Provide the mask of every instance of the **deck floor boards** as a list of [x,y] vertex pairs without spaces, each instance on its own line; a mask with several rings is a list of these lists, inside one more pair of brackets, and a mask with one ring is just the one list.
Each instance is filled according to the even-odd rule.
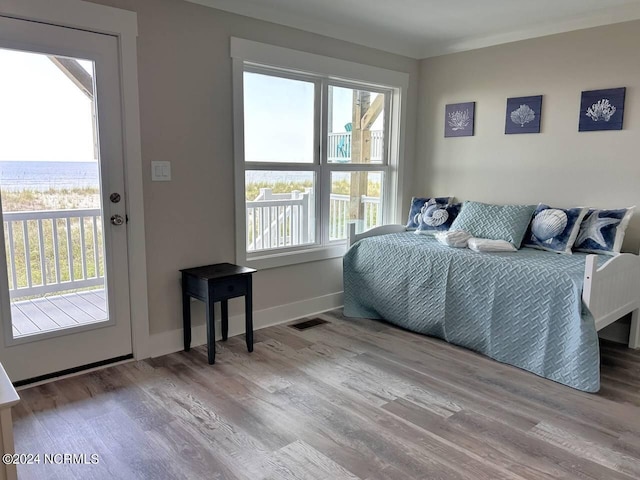
[[98,320],[106,319],[107,315],[104,297],[104,289],[100,289],[68,294],[45,297],[31,300],[20,300],[12,303],[11,307],[14,336],[18,337],[27,335],[96,322]]
[[207,365],[206,348],[115,366],[19,391],[22,400],[14,409],[16,453],[61,452],[99,454],[98,465],[18,465],[19,478],[107,478],[344,479],[433,479],[462,480],[585,479],[630,480],[640,478],[640,352],[602,340],[602,390],[597,394],[583,393],[433,338],[415,334],[373,320],[345,319],[338,310],[319,316],[331,322],[301,332],[283,324],[256,331],[254,353],[248,354],[242,335],[217,344],[216,365]]

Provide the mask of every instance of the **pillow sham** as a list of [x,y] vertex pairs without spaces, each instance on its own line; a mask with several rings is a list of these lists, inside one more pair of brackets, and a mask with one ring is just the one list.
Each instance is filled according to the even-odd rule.
[[443,205],[447,205],[454,197],[436,197],[432,198],[428,197],[413,197],[411,203],[408,219],[407,225],[406,226],[407,230],[414,230],[418,227],[420,222],[418,215],[420,215],[422,209],[426,203],[432,200],[439,204]]
[[455,204],[443,205],[438,203],[434,199],[427,201],[421,210],[420,214],[416,216],[418,223],[417,234],[435,234],[435,233],[448,230],[460,211],[462,204]]
[[627,208],[612,210],[602,210],[590,209],[581,224],[577,238],[574,245],[574,250],[583,252],[610,255],[616,255],[620,252],[625,233],[630,220],[634,212],[635,206]]
[[447,246],[455,248],[466,248],[471,235],[467,232],[460,230],[450,230],[448,231],[437,232],[435,235],[436,240],[440,243]]
[[582,221],[588,210],[586,207],[582,207],[567,209],[554,208],[541,203],[536,209],[524,242],[524,246],[565,254],[570,254],[579,232]]
[[512,243],[507,241],[501,240],[496,240],[480,238],[470,238],[468,241],[468,248],[476,252],[514,252],[518,250]]
[[460,212],[449,229],[454,230],[465,230],[475,237],[497,240],[504,240],[519,248],[526,232],[535,206],[531,205],[496,205],[470,201],[465,201]]

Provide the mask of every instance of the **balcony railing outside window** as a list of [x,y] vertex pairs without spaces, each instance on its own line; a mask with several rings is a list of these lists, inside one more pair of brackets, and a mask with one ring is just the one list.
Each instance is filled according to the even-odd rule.
[[13,299],[37,296],[60,292],[104,285],[103,242],[101,210],[93,209],[5,212],[3,216],[10,296]]
[[[328,134],[328,142],[327,146],[328,154],[327,158],[329,162],[349,162],[351,158],[351,138],[352,132],[336,132]],[[382,130],[371,131],[371,163],[381,162],[383,158],[384,138],[384,134]]]
[[[312,190],[307,188],[304,192],[295,191],[291,193],[277,194],[272,193],[271,189],[263,188],[256,200],[246,203],[247,233],[247,252],[254,252],[263,250],[304,245],[314,241],[310,230],[315,222],[313,207]],[[349,195],[337,194],[330,194],[329,234],[330,240],[340,240],[346,238],[348,229],[350,200]],[[364,213],[362,229],[367,230],[379,225],[381,220],[381,207],[379,198],[362,195],[360,200],[363,205]]]

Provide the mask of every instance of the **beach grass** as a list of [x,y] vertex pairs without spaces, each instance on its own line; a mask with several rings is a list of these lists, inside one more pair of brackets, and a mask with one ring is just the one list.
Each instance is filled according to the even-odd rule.
[[[50,219],[42,220],[42,242],[40,242],[40,228],[36,220],[11,222],[11,228],[6,221],[4,230],[7,259],[9,263],[9,280],[11,287],[23,288],[28,286],[30,276],[32,285],[42,285],[45,279],[47,284],[71,281],[71,271],[75,279],[90,278],[104,274],[102,225],[99,220],[96,226],[97,236],[94,243],[94,230],[91,218],[83,218],[84,228],[81,228],[81,219],[75,218],[68,223],[63,219]],[[51,210],[88,209],[99,208],[101,204],[99,188],[79,188],[37,190],[33,189],[13,190],[0,190],[3,212],[17,212]],[[259,194],[261,188],[271,188],[274,193],[290,193],[296,190],[302,192],[314,186],[311,181],[293,182],[271,182],[265,181],[246,184],[246,197],[248,201],[254,200]],[[331,193],[346,195],[350,194],[350,184],[347,178],[332,182]],[[379,182],[369,180],[364,195],[379,196],[381,187]],[[10,227],[14,248],[11,256],[9,232]],[[54,224],[58,238],[57,245],[54,245]],[[82,256],[82,242],[84,238],[85,256]],[[15,267],[15,278],[11,268],[11,261]],[[25,242],[25,230],[29,241]],[[56,263],[56,249],[58,253]]]

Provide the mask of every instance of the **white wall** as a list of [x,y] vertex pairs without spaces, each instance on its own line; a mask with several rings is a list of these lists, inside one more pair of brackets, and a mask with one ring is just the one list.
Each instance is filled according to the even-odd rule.
[[[412,194],[454,195],[458,198],[500,203],[546,203],[564,207],[582,205],[610,208],[640,205],[640,22],[636,21],[535,39],[423,60],[420,64],[420,76],[415,173]],[[581,90],[627,86],[623,130],[579,133],[577,129]],[[506,97],[526,96],[543,94],[541,134],[504,135]],[[476,128],[474,137],[444,138],[444,112],[446,103],[476,101]],[[630,224],[624,249],[637,252],[640,247],[640,211]]]
[[[411,179],[411,162],[414,157],[418,61],[337,40],[177,0],[94,0],[94,2],[138,12],[139,29],[138,54],[148,276],[149,290],[150,332],[156,334],[181,328],[181,304],[178,269],[210,263],[234,261],[234,218],[231,60],[229,50],[229,37],[234,36],[409,73],[410,83],[406,132],[407,138],[405,178]],[[254,278],[254,308],[260,310],[342,291],[342,265],[341,258],[257,272]],[[172,182],[152,182],[150,178],[150,163],[153,159],[172,161]],[[243,313],[242,300],[230,301],[231,316]],[[198,301],[193,310],[195,324],[203,322],[203,310]]]

